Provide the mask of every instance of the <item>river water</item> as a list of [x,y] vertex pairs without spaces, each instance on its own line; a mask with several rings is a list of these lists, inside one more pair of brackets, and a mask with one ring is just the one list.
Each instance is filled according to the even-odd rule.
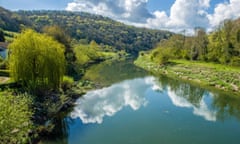
[[62,132],[58,139],[46,141],[45,143],[87,144],[214,144],[238,144],[240,141],[240,98],[229,94],[222,94],[219,92],[211,91],[176,80],[170,79],[163,76],[153,76],[136,67],[129,62],[117,62],[115,63],[104,63],[100,65],[93,66],[86,75],[85,78],[94,80],[99,83],[103,83],[106,87],[99,89],[90,91],[76,101],[76,105],[70,113],[69,113],[61,120],[59,128]]

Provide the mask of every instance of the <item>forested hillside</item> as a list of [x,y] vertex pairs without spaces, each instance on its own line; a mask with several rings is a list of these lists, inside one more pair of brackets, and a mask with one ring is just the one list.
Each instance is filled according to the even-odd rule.
[[89,42],[92,40],[96,41],[98,44],[102,44],[111,46],[117,50],[124,50],[129,53],[136,55],[139,51],[143,50],[147,50],[152,48],[162,39],[166,39],[170,37],[172,33],[165,31],[145,29],[146,28],[138,28],[131,26],[129,26],[119,22],[117,22],[106,17],[80,12],[56,11],[19,11],[15,13],[9,11],[2,8],[0,10],[0,28],[5,30],[16,31],[20,31],[21,27],[30,27],[38,31],[42,31],[45,26],[53,25],[57,25],[64,29],[71,37],[77,40],[83,40]]
[[102,43],[106,45],[114,46],[117,50],[125,50],[130,53],[136,54],[140,50],[146,50],[152,48],[159,40],[170,37],[170,33],[165,31],[152,30],[140,28],[136,28],[132,26],[128,26],[105,17],[86,13],[59,11],[20,11],[19,14],[23,16],[27,16],[34,24],[34,26],[37,30],[41,30],[44,26],[49,25],[58,25],[63,28],[65,28],[68,33],[73,37],[77,39],[87,39],[88,41],[95,40],[98,44]]
[[12,12],[1,7],[0,8],[0,28],[6,30],[10,31],[19,32],[20,28],[21,30],[21,24],[22,26],[24,25],[30,27],[31,27],[31,23],[26,17],[18,15],[17,13],[13,12]]

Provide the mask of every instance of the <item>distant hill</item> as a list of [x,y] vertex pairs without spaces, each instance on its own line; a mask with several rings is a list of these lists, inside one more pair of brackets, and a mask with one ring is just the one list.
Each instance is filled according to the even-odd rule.
[[0,28],[4,29],[5,30],[17,32],[19,32],[22,24],[23,25],[30,27],[32,26],[32,24],[29,20],[29,19],[23,16],[18,15],[16,12],[12,12],[1,7],[0,8]]
[[90,13],[79,12],[57,11],[50,11],[46,10],[42,11],[25,11],[11,12],[0,7],[0,27],[7,30],[18,31],[20,30],[21,25],[26,25],[24,26],[30,27],[40,32],[44,26],[54,25],[58,25],[64,29],[71,37],[77,40],[84,39],[89,41],[94,40],[99,44],[103,43],[101,44],[112,46],[118,50],[124,50],[129,53],[136,55],[139,51],[146,50],[153,48],[161,39],[168,39],[173,33],[166,31],[154,30],[143,28],[137,28],[133,26],[126,25],[122,23],[115,21],[109,18],[98,15],[88,14]]

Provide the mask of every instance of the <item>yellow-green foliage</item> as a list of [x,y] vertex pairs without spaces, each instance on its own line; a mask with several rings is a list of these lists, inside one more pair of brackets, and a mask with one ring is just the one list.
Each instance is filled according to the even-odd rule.
[[14,96],[7,92],[1,92],[0,95],[0,143],[7,143],[11,144],[14,143],[27,143],[28,134],[32,127],[31,116],[32,116],[32,112],[29,107],[31,103],[31,100],[29,96],[23,95],[19,96]]
[[63,79],[63,80],[61,84],[61,88],[65,91],[68,89],[70,89],[74,83],[74,79],[73,78],[68,76],[64,76]]
[[74,52],[76,55],[77,60],[76,62],[78,66],[84,66],[88,64],[89,63],[94,62],[99,60],[108,59],[115,57],[117,57],[117,55],[126,55],[125,51],[120,51],[118,54],[113,52],[107,52],[103,50],[106,48],[102,48],[105,46],[99,45],[94,41],[91,41],[90,44],[79,44],[74,47]]
[[31,89],[39,88],[58,88],[62,79],[65,69],[64,46],[60,44],[49,36],[37,33],[32,30],[26,30],[20,34],[9,46],[10,56],[9,63],[10,69],[10,73],[13,79],[18,82],[22,82],[26,86]]
[[76,56],[77,60],[77,64],[79,65],[83,65],[87,63],[89,60],[90,62],[90,58],[87,53],[88,51],[88,49],[90,49],[88,45],[81,45],[83,44],[76,46],[74,49]]
[[17,37],[19,34],[20,33],[10,31],[4,31],[5,37],[6,42],[12,42],[16,36]]
[[65,46],[66,50],[66,51],[70,49],[70,44],[71,40],[69,36],[67,34],[63,29],[56,25],[52,26],[46,26],[43,28],[43,32],[52,37],[57,41]]
[[74,83],[74,79],[72,77],[68,76],[64,76],[63,78],[63,82],[66,82],[72,84]]
[[163,64],[167,63],[171,56],[171,49],[166,47],[162,47],[160,46],[158,47],[152,51],[151,52],[151,60],[159,64]]
[[96,47],[97,46],[94,42],[94,45],[85,45],[81,44],[76,46],[74,49],[74,51],[76,55],[77,60],[77,64],[82,66],[88,63],[96,60],[100,58],[101,58],[101,54],[99,52]]

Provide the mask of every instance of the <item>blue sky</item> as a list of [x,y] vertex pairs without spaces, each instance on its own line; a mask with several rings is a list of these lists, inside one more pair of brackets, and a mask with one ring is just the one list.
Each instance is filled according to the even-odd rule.
[[[24,10],[43,9],[63,10],[67,7],[67,4],[74,1],[75,0],[0,0],[0,6],[2,6],[8,9],[15,10]],[[149,0],[147,6],[148,7],[150,11],[160,10],[164,10],[169,12],[169,10],[175,1],[176,0]],[[215,4],[223,2],[225,0],[212,0],[211,3],[214,7]]]
[[[67,4],[74,1],[75,0],[0,0],[0,6],[2,6],[8,9],[13,10],[33,10],[38,9],[64,10],[67,6]],[[149,0],[147,4],[149,11],[153,12],[157,10],[163,10],[168,12],[169,14],[169,11],[175,0]],[[225,0],[212,0],[211,3],[212,7],[213,6],[224,1]],[[210,12],[212,10],[214,10],[210,8]]]
[[0,6],[4,6],[2,7],[13,10],[26,10],[43,9],[50,9],[57,10],[59,9],[64,10],[66,8],[67,4],[68,3],[73,1],[71,0],[0,0]]
[[195,27],[203,27],[209,30],[214,29],[219,23],[225,19],[235,19],[240,17],[240,0],[0,0],[0,6],[12,10],[34,10],[38,9],[56,10],[83,11],[95,14],[98,14],[110,17],[116,20],[129,24],[142,27],[146,27],[156,29],[163,29],[178,32],[184,30],[182,29],[191,31]]

